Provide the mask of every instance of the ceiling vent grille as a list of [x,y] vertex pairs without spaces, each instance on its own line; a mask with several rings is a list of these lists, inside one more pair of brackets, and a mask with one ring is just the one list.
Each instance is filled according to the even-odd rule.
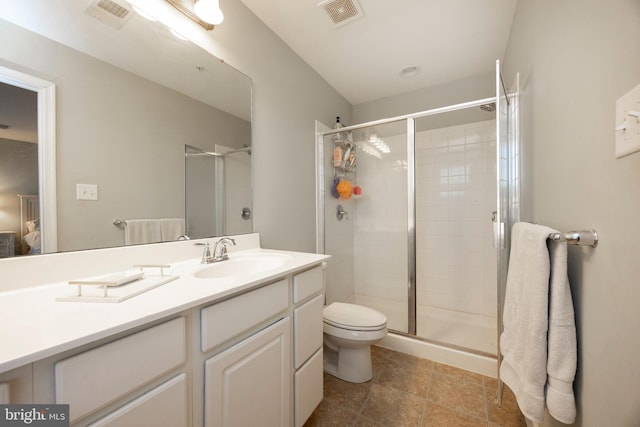
[[343,25],[365,15],[356,0],[329,0],[319,3],[328,15],[334,24],[339,25]]
[[106,24],[117,29],[121,28],[133,15],[132,9],[124,2],[119,3],[112,0],[96,0],[87,8],[86,13]]

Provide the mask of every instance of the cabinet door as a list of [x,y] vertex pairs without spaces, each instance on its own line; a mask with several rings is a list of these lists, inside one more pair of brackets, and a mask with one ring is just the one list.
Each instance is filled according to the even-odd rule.
[[292,386],[291,369],[290,319],[286,317],[216,356],[205,361],[205,427],[215,427],[259,426],[264,427],[291,425],[291,390]]
[[188,423],[188,412],[186,384],[186,375],[182,374],[155,388],[91,425],[91,427],[119,427],[142,426],[165,427],[186,427]]

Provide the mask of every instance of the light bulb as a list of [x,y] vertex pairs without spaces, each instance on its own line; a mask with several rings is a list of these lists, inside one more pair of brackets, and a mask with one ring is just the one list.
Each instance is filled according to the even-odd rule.
[[204,21],[213,25],[217,25],[223,22],[224,16],[219,6],[219,0],[198,0],[194,6],[194,10],[197,16]]

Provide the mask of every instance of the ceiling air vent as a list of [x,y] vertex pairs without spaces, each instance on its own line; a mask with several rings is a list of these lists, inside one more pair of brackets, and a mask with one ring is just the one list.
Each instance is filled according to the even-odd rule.
[[86,13],[106,24],[116,29],[120,28],[133,16],[133,12],[129,5],[123,1],[119,2],[111,0],[96,0],[87,8]]
[[327,0],[319,3],[318,6],[322,6],[334,24],[338,25],[342,25],[364,16],[362,9],[356,0]]

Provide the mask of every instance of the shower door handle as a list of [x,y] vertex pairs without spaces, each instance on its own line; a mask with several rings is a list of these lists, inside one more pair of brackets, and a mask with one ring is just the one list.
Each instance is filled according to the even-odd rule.
[[498,215],[497,211],[493,211],[492,214],[491,219],[493,223],[493,247],[496,249],[504,249],[504,222],[498,222]]

